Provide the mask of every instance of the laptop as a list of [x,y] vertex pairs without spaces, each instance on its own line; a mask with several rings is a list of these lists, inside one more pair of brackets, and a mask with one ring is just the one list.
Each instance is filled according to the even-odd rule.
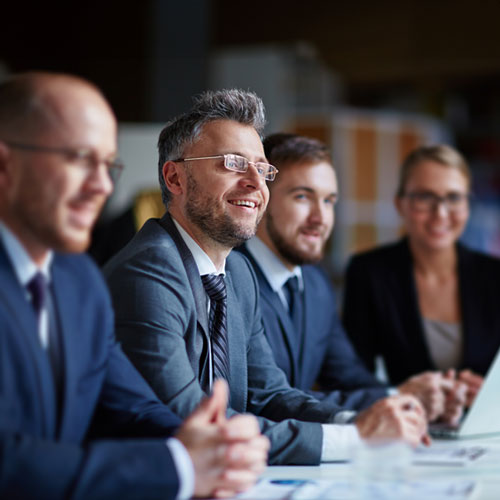
[[500,349],[496,355],[488,371],[480,391],[477,395],[472,405],[462,419],[458,426],[454,427],[444,424],[437,423],[429,425],[429,430],[432,436],[439,438],[456,439],[484,437],[496,434],[500,434]]

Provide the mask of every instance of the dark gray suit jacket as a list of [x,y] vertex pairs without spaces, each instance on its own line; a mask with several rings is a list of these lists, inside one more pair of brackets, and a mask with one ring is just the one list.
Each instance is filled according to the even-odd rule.
[[[160,220],[150,219],[132,241],[106,265],[105,271],[113,298],[116,314],[116,334],[127,354],[151,385],[159,397],[178,415],[185,418],[205,396],[208,385],[208,333],[207,300],[195,261],[168,214]],[[230,412],[250,412],[258,416],[262,430],[271,440],[270,463],[293,464],[316,464],[320,462],[322,445],[322,428],[317,422],[332,422],[335,414],[342,409],[333,403],[322,403],[301,391],[291,388],[284,374],[276,365],[264,333],[260,312],[258,284],[254,273],[246,258],[233,251],[226,260],[226,274],[230,371]]]

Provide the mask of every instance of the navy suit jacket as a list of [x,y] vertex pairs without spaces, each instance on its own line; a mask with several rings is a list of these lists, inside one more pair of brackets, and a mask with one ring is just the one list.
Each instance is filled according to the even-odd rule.
[[[48,355],[40,345],[35,312],[18,281],[4,248],[0,245],[0,497],[49,499],[68,498],[174,498],[178,490],[178,480],[173,461],[162,437],[171,435],[180,423],[179,419],[163,406],[117,345],[113,335],[113,318],[109,296],[100,273],[86,256],[55,255],[51,268],[55,302],[61,331],[63,384],[60,417],[57,408],[54,383]],[[94,421],[101,439],[89,439],[89,430]],[[131,439],[115,440],[124,436]]]
[[[194,259],[177,230],[170,216],[166,214],[161,220],[151,218],[128,245],[104,267],[116,309],[116,334],[127,354],[151,385],[159,397],[181,416],[187,415],[200,402],[208,388],[209,352],[207,297]],[[226,261],[227,318],[230,370],[230,401],[231,411],[252,413],[258,416],[262,431],[271,438],[271,447],[269,459],[271,463],[317,464],[320,460],[322,444],[322,428],[317,422],[331,422],[340,408],[334,403],[321,403],[311,396],[290,387],[283,372],[276,365],[264,334],[260,312],[257,280],[247,260],[238,252],[231,252]]]
[[[374,360],[377,355],[383,356],[391,383],[397,384],[410,376],[426,370],[435,370],[426,341],[419,309],[412,258],[407,239],[403,239],[397,243],[385,246],[354,256],[347,268],[343,319],[346,330],[361,357],[369,369],[374,369]],[[458,262],[458,278],[464,340],[463,358],[457,369],[468,368],[485,375],[500,345],[500,260],[469,249],[462,244],[457,244]]]
[[316,382],[320,391],[311,392],[319,399],[326,398],[339,404],[346,408],[359,410],[370,405],[375,401],[387,395],[387,390],[366,368],[355,352],[340,323],[334,291],[325,273],[317,266],[308,265],[302,266],[304,309],[304,335],[298,334],[289,315],[277,293],[272,289],[257,261],[244,245],[237,249],[247,256],[254,268],[259,282],[262,315],[265,333],[273,352],[277,364],[285,373],[291,385],[305,391],[310,391]]

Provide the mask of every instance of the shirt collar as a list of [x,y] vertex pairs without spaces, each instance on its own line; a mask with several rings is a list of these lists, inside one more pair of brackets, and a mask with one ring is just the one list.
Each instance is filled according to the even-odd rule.
[[193,239],[172,216],[172,219],[182,238],[192,254],[199,271],[200,276],[208,274],[221,274],[225,277],[225,260],[221,270],[217,270],[214,264],[210,258]]
[[8,229],[7,226],[0,221],[0,236],[7,254],[10,260],[17,278],[21,285],[25,287],[37,272],[42,272],[49,283],[50,281],[50,268],[53,258],[53,252],[49,251],[48,255],[41,267],[38,267],[31,258],[20,241],[16,237],[13,232]]
[[302,271],[300,266],[295,266],[293,270],[289,270],[283,263],[262,240],[255,236],[246,242],[247,249],[257,262],[273,291],[280,292],[283,286],[292,276],[297,276],[299,284],[299,290],[303,290],[303,284]]

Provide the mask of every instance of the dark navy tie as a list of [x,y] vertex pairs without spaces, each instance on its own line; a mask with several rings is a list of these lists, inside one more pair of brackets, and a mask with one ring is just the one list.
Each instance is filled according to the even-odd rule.
[[28,290],[30,293],[33,306],[37,315],[39,321],[41,313],[46,303],[47,297],[47,284],[46,280],[44,276],[41,272],[37,272],[34,276],[29,282],[27,286]]
[[48,353],[57,391],[60,391],[60,375],[59,371],[60,367],[60,346],[56,316],[53,301],[50,292],[49,285],[46,278],[41,272],[37,272],[27,285],[27,288],[31,295],[31,300],[38,319],[38,325],[43,308],[47,309],[48,321]]
[[283,288],[283,290],[288,301],[289,307],[289,314],[294,324],[296,333],[298,336],[301,334],[303,326],[303,313],[302,294],[300,290],[297,276],[293,276],[288,279]]
[[203,275],[201,278],[207,294],[211,301],[210,306],[209,329],[211,339],[213,362],[213,379],[223,378],[229,382],[229,359],[227,333],[227,296],[226,287],[223,275]]

